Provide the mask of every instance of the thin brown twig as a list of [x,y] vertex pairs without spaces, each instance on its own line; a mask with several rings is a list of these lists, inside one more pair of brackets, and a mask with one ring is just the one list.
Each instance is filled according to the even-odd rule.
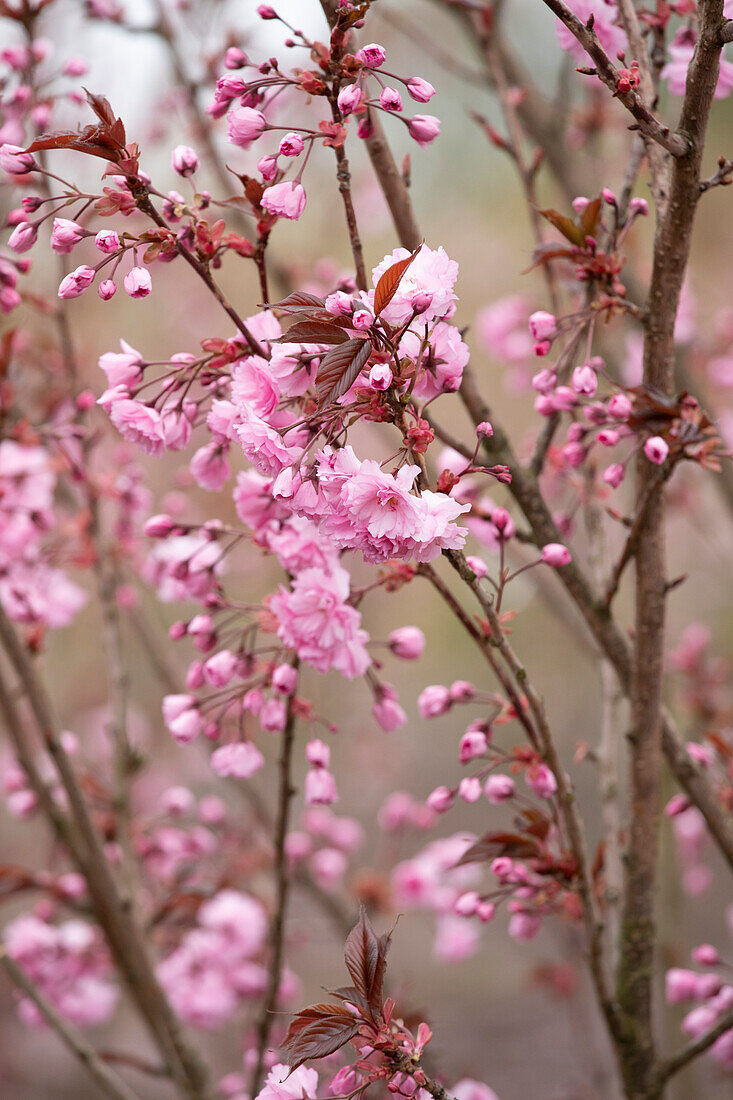
[[[257,1055],[251,1079],[250,1095],[255,1097],[260,1089],[266,1053],[273,1022],[273,1014],[276,1009],[283,969],[285,929],[291,878],[285,847],[293,797],[295,793],[292,776],[292,763],[295,740],[296,714],[293,694],[288,697],[286,724],[283,731],[279,764],[278,808],[274,839],[276,890],[276,898],[269,935],[270,962],[268,982],[257,1025]],[[294,656],[291,660],[291,666],[297,670],[300,661]]]
[[101,1092],[112,1100],[140,1100],[139,1095],[112,1069],[101,1060],[98,1054],[80,1030],[61,1016],[39,989],[26,975],[19,965],[9,956],[4,948],[0,946],[0,964],[10,979],[20,992],[31,1001],[50,1028],[55,1032],[64,1044],[85,1068]]

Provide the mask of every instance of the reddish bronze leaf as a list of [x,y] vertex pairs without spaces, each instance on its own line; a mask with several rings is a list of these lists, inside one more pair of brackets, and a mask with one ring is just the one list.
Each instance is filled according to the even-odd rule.
[[316,382],[318,404],[320,408],[335,401],[351,387],[368,361],[372,349],[369,341],[360,338],[350,339],[326,353],[322,358],[318,371]]
[[392,265],[381,275],[375,289],[374,304],[374,313],[377,318],[391,301],[394,296],[405,273],[415,259],[421,248],[422,244],[408,256]]
[[526,858],[537,856],[539,852],[539,845],[532,837],[514,833],[495,832],[487,834],[472,845],[467,850],[454,866],[458,867],[473,862],[485,862],[500,856],[509,856],[513,858]]
[[307,319],[295,323],[280,337],[274,343],[281,343],[292,342],[299,343],[328,344],[337,345],[345,343],[349,338],[341,327],[332,323]]
[[350,1011],[339,1004],[320,1003],[308,1007],[295,1015],[291,1023],[283,1047],[291,1072],[307,1060],[326,1057],[339,1049],[356,1036],[361,1023]]
[[359,922],[348,936],[345,947],[345,962],[357,991],[366,1002],[372,1015],[376,1017],[381,1013],[383,996],[383,985],[387,954],[391,937],[391,933],[377,938],[362,906]]
[[325,303],[323,299],[309,293],[300,291],[296,291],[288,295],[283,299],[277,302],[270,304],[268,308],[273,309],[279,309],[289,312],[297,312],[301,310],[308,310],[314,307],[323,307]]
[[578,225],[570,218],[551,208],[542,209],[538,212],[548,221],[569,241],[577,246],[582,247],[585,242],[585,233],[582,228]]
[[584,238],[588,236],[595,236],[600,222],[600,216],[602,201],[599,196],[589,202],[583,211],[580,218],[580,225]]

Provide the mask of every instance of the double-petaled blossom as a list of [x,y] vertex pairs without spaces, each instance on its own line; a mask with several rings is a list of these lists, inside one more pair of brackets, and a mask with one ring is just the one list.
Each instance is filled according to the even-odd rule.
[[420,146],[424,147],[430,145],[440,135],[440,121],[437,117],[430,115],[416,115],[407,121],[408,130],[411,136]]
[[291,589],[282,588],[270,598],[270,609],[278,620],[277,633],[283,643],[296,651],[301,659],[323,673],[335,669],[350,679],[363,674],[372,661],[365,647],[369,635],[360,627],[361,614],[347,603],[349,595],[349,574],[343,569],[337,566],[330,574],[318,568],[306,569],[295,578]]
[[241,106],[229,112],[227,123],[227,136],[229,142],[242,148],[246,149],[261,136],[267,125],[265,117],[261,112],[250,107]]
[[96,274],[95,269],[87,265],[81,265],[66,276],[61,282],[58,289],[58,297],[62,299],[70,299],[78,297],[91,285],[95,278]]
[[264,192],[261,201],[261,206],[271,214],[291,220],[296,220],[300,218],[306,206],[306,193],[302,184],[296,181],[284,181],[268,187]]
[[172,152],[171,160],[173,169],[180,175],[184,177],[189,177],[195,173],[199,167],[199,159],[195,150],[188,146],[180,144]]

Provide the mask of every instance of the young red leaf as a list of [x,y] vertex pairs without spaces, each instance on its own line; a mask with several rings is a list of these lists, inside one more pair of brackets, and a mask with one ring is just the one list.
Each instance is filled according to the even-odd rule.
[[469,847],[455,865],[457,867],[474,862],[484,862],[505,855],[515,858],[526,858],[537,856],[539,851],[539,845],[533,838],[519,834],[500,832],[494,832],[487,834]]
[[591,236],[595,236],[600,222],[600,215],[602,204],[601,198],[597,197],[588,203],[581,215],[580,220],[580,226],[584,237]]
[[282,1047],[292,1072],[306,1060],[326,1057],[339,1049],[356,1036],[361,1023],[349,1010],[338,1004],[320,1003],[308,1007],[295,1015],[291,1024]]
[[323,307],[325,303],[323,299],[309,293],[300,291],[296,291],[288,295],[283,299],[277,302],[271,303],[268,308],[273,309],[279,309],[289,312],[297,312],[301,310],[308,310],[314,307]]
[[[374,985],[380,963],[380,944],[362,906],[359,922],[347,937],[345,948],[345,962],[357,990],[371,1008]],[[382,953],[386,955],[386,950]]]
[[409,256],[391,265],[381,276],[375,288],[374,305],[374,313],[376,318],[389,305],[397,290],[403,276],[418,254],[423,245],[419,245]]
[[326,353],[320,363],[316,380],[317,397],[319,409],[334,402],[351,387],[368,361],[372,349],[369,341],[360,338],[350,339]]
[[538,212],[547,220],[569,241],[577,246],[582,247],[585,242],[586,233],[570,218],[551,208],[546,209],[542,209]]
[[295,323],[280,337],[274,343],[281,343],[289,342],[339,345],[345,343],[349,338],[341,327],[332,323],[307,319]]

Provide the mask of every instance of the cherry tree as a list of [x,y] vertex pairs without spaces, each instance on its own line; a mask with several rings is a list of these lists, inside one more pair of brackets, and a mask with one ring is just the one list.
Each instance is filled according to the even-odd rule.
[[[480,957],[489,937],[525,943],[554,923],[577,930],[610,1056],[602,1095],[654,1100],[697,1058],[721,1078],[733,1068],[733,989],[727,944],[689,942],[690,966],[669,966],[659,950],[660,836],[672,829],[688,893],[699,896],[710,883],[702,848],[715,849],[721,876],[733,867],[733,747],[725,666],[699,622],[672,643],[665,628],[669,601],[696,578],[670,575],[664,538],[694,492],[727,524],[733,507],[730,317],[697,325],[685,281],[698,205],[733,180],[733,162],[705,148],[715,101],[733,91],[733,23],[722,0],[641,5],[631,0],[533,0],[556,37],[574,107],[563,116],[521,61],[508,3],[442,0],[421,7],[454,23],[466,57],[449,57],[431,23],[381,1],[322,0],[316,38],[264,3],[217,29],[217,46],[190,61],[183,34],[202,4],[153,2],[145,23],[114,0],[87,0],[85,19],[165,48],[186,125],[169,149],[168,178],[101,88],[84,89],[85,61],[57,58],[48,37],[57,0],[5,0],[0,157],[8,199],[0,264],[0,306],[8,321],[0,352],[0,687],[6,812],[45,836],[45,865],[1,864],[2,964],[24,1026],[49,1028],[84,1067],[100,1096],[281,1100],[354,1097],[375,1088],[422,1100],[493,1100],[491,1081],[449,1078],[431,1051],[431,1015],[389,995],[388,950],[426,910],[434,917],[436,966]],[[528,294],[488,301],[470,329],[460,312],[461,277],[448,239],[435,240],[410,190],[410,156],[399,167],[391,148],[406,138],[418,151],[442,140],[431,81],[394,69],[375,29],[412,35],[438,72],[447,67],[491,90],[497,115],[470,112],[477,134],[508,158],[527,206]],[[457,728],[455,762],[435,790],[395,790],[374,812],[384,835],[410,838],[382,884],[358,874],[363,824],[336,809],[342,776],[330,760],[344,706],[363,708],[380,736],[399,738],[409,719],[399,695],[400,662],[419,662],[430,642],[409,609],[431,599],[455,624],[455,666],[416,698],[422,743],[446,714]],[[597,723],[571,758],[544,694],[545,669],[529,667],[511,630],[527,581],[548,598],[562,630],[578,636],[597,664]],[[76,298],[112,316],[122,295],[140,301],[178,277],[192,326],[163,357],[130,330],[90,365]],[[65,631],[90,603],[97,609],[107,682],[103,735],[86,735],[49,668],[64,652]],[[307,940],[293,932],[304,896],[332,922],[334,961],[343,952],[351,983],[302,1008],[299,971],[307,968]],[[344,268],[320,254],[289,262],[288,236],[322,199],[315,173],[335,171],[340,208],[331,215],[351,254]],[[391,215],[392,249],[379,260],[363,235],[351,161],[363,151]],[[474,331],[524,399],[524,435],[506,432],[501,403],[470,358]],[[136,733],[140,652],[156,682],[167,747]],[[87,1029],[112,1022],[124,1004],[147,1034],[144,1052],[100,1045]],[[223,1074],[206,1034],[223,1028],[240,1036],[243,1061]],[[664,1034],[654,992],[662,975],[669,1004],[687,1004],[681,1035]],[[319,678],[331,672],[350,682],[321,713]],[[250,32],[264,22],[278,54],[255,55]],[[56,297],[44,293],[43,259],[58,262]],[[599,180],[588,151],[600,140],[611,149]],[[592,766],[597,798],[578,798],[578,776]],[[280,579],[263,594],[256,574],[264,560]],[[471,650],[482,664],[478,682],[460,678]],[[150,607],[174,605],[167,637]],[[376,633],[390,600],[402,625]],[[232,294],[229,271],[252,274],[247,290]],[[210,791],[186,779],[194,757]],[[459,806],[473,826],[450,831]],[[214,319],[200,341],[193,316]]]

